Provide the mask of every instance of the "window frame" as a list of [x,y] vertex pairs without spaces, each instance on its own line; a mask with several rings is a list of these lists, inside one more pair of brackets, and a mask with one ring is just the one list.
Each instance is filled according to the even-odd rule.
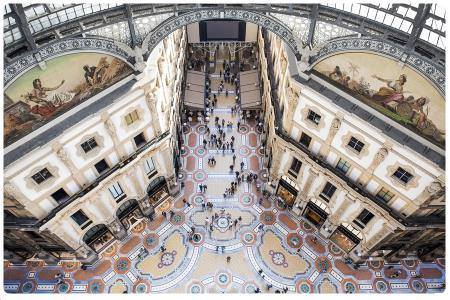
[[[311,109],[309,109],[307,116],[307,120],[308,120],[317,126],[320,124],[321,119],[321,115],[320,115]],[[318,119],[315,118],[319,117],[318,118]],[[310,117],[311,116],[313,117]]]
[[[99,146],[96,140],[95,141],[95,137],[92,137],[90,138],[84,142],[80,144],[80,146],[85,153],[87,153],[93,150]],[[82,146],[85,145],[89,146],[89,149],[87,150]],[[93,148],[92,145],[93,145],[92,142],[96,145]]]
[[[338,170],[344,173],[345,174],[347,174],[350,168],[351,168],[351,164],[346,160],[342,158],[340,158],[335,167]],[[342,167],[339,167],[339,166],[341,163],[341,161],[345,163],[342,164]],[[344,172],[343,167],[347,167],[347,168]]]
[[[358,152],[356,153],[361,153],[365,145],[366,144],[362,142],[353,136],[351,136],[349,142],[347,143],[347,147],[348,147],[353,151]],[[360,145],[361,143],[362,145],[362,146]],[[353,145],[350,144],[352,143]]]
[[128,127],[134,123],[139,120],[139,115],[137,111],[137,109],[135,109],[129,113],[125,115],[125,122]]
[[[414,175],[407,171],[403,168],[402,167],[398,167],[392,175],[393,179],[394,178],[403,184],[406,185],[413,179]],[[405,175],[407,179],[406,181],[402,179]],[[399,176],[398,175],[397,177],[398,173],[402,173],[402,170],[403,172],[404,173]]]
[[[112,184],[112,185],[108,187],[108,189],[112,197],[116,200],[123,196],[126,193],[123,190],[123,189],[120,184],[121,183],[117,181],[117,182]],[[112,188],[117,195],[118,196],[115,196],[112,190]],[[118,190],[120,190],[121,193],[120,194]]]
[[[73,221],[79,226],[83,229],[83,226],[85,229],[86,222],[87,224],[90,220],[92,224],[92,222],[88,216],[85,213],[82,209],[80,209],[78,210],[70,216]],[[79,223],[76,218],[77,217],[73,217],[78,213],[82,215],[83,218],[85,218],[84,222]]]
[[[386,203],[387,203],[392,200],[395,196],[395,194],[391,192],[391,191],[384,187],[380,187],[382,188],[377,192],[378,193],[374,196],[378,199]],[[388,199],[387,200],[386,195],[390,195],[389,194],[393,195]],[[381,193],[383,193],[383,196],[380,196]]]
[[[53,177],[54,177],[52,173],[49,171],[47,167],[45,167],[30,177],[34,180],[35,183],[39,185],[52,178]],[[35,177],[35,176],[39,176],[37,175],[41,176],[36,178],[42,178],[42,181],[38,182]],[[47,177],[42,174],[45,170],[49,176]]]
[[[322,190],[319,196],[327,202],[328,202],[331,200],[335,193],[337,189],[337,187],[328,181],[327,181]],[[334,190],[333,191],[330,197],[328,194],[328,193],[330,190]],[[327,193],[323,192],[326,190],[324,189],[327,189]]]

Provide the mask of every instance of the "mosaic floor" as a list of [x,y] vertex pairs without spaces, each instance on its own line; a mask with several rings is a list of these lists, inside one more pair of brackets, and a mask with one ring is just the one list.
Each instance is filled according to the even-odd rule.
[[[183,169],[182,175],[185,185],[180,195],[171,203],[164,204],[162,209],[176,213],[168,220],[160,214],[152,223],[144,219],[132,229],[125,240],[116,242],[100,255],[98,262],[86,270],[80,270],[80,262],[62,262],[56,266],[47,266],[41,261],[29,261],[23,265],[14,265],[4,262],[4,287],[7,292],[14,293],[157,293],[165,292],[180,293],[253,293],[258,289],[265,294],[285,290],[289,293],[421,293],[442,291],[445,278],[444,259],[439,259],[432,263],[421,263],[415,260],[405,260],[398,264],[386,265],[380,262],[368,262],[356,270],[344,262],[342,251],[331,242],[322,239],[307,221],[290,213],[268,199],[263,200],[254,183],[241,182],[235,195],[224,198],[223,193],[236,176],[230,170],[233,152],[202,147],[203,138],[207,137],[205,125],[191,124],[184,132]],[[232,116],[230,107],[234,104],[234,95],[220,96],[210,126],[212,135],[216,132],[214,116],[234,122],[233,130],[226,130],[226,141],[230,140],[232,134],[235,138],[236,170],[240,170],[240,162],[244,163],[243,172],[260,173],[262,158],[259,134],[252,123],[244,124],[238,133],[236,129],[236,116]],[[64,283],[56,285],[55,274],[64,272]],[[204,210],[201,204],[205,201],[213,203],[213,210]],[[208,158],[212,154],[218,163],[214,166],[208,165]],[[216,212],[218,216],[213,223],[213,232],[209,230],[212,217]],[[144,247],[150,253],[141,259],[139,254]],[[206,193],[200,193],[199,184],[207,184]],[[390,279],[389,275],[400,270],[398,278]],[[218,86],[218,79],[213,79],[212,87]],[[234,227],[233,221],[240,217],[241,221]],[[189,202],[190,206],[183,204],[183,198]],[[191,227],[195,227],[195,234],[191,235]],[[166,248],[160,252],[161,244]]]

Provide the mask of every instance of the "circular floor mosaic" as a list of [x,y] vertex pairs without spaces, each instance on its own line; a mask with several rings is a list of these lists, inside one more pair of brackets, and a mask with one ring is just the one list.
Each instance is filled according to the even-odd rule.
[[139,294],[147,293],[148,289],[147,285],[144,283],[140,283],[136,285],[135,292]]
[[150,233],[144,237],[144,246],[149,249],[156,247],[158,244],[159,239],[157,234],[153,233]]
[[243,194],[241,198],[240,199],[241,204],[243,204],[245,206],[249,206],[253,203],[253,199],[251,195],[249,194]]
[[194,284],[192,284],[189,289],[189,292],[193,294],[198,294],[203,292],[203,289],[201,285],[196,283]]
[[31,293],[33,291],[34,287],[34,283],[33,283],[29,281],[23,284],[21,289],[23,293]]
[[196,205],[202,205],[203,202],[204,204],[204,200],[203,196],[197,195],[198,196],[194,196],[193,200]]
[[57,289],[59,293],[67,293],[69,291],[70,285],[68,283],[64,282],[58,285],[58,289]]
[[243,239],[246,244],[250,244],[254,242],[255,240],[256,239],[254,234],[250,232],[248,232],[243,235]]
[[175,259],[175,257],[177,253],[174,249],[172,252],[166,252],[161,255],[160,263],[158,264],[158,268],[162,268],[165,267],[172,265]]
[[129,270],[131,266],[131,262],[128,258],[124,257],[122,257],[116,260],[115,266],[116,272],[119,274],[124,274]]
[[298,291],[301,293],[311,293],[311,289],[309,285],[306,283],[300,283],[298,287]]
[[223,229],[228,229],[230,225],[230,223],[228,219],[228,218],[222,216],[218,218],[216,224],[218,228]]
[[171,223],[175,225],[179,225],[183,223],[184,221],[184,214],[180,213],[176,213],[172,216],[171,221]]
[[345,283],[345,291],[349,293],[355,293],[356,291],[356,287],[352,282],[349,282]]
[[283,253],[279,252],[275,252],[272,250],[270,250],[269,252],[269,256],[270,254],[272,258],[272,262],[276,265],[282,266],[285,268],[289,267],[288,266],[288,262],[287,264],[286,259]]
[[246,156],[250,154],[250,149],[246,146],[241,146],[239,149],[239,154],[243,156]]
[[199,233],[194,233],[192,236],[192,241],[194,244],[198,244],[202,242],[203,238],[201,234]]
[[220,285],[226,285],[228,284],[230,279],[228,274],[226,273],[219,273],[217,276],[217,280]]
[[425,292],[426,289],[424,284],[421,280],[417,279],[413,279],[410,281],[410,285],[414,292],[421,293]]
[[203,171],[198,171],[194,173],[194,177],[196,180],[197,181],[204,181],[206,178],[207,177],[205,172]]
[[206,132],[206,128],[205,125],[201,125],[197,127],[196,132],[200,134],[204,134]]
[[295,248],[299,248],[301,245],[302,239],[299,234],[295,233],[289,233],[287,237],[287,242],[290,247]]
[[388,286],[386,282],[380,280],[375,283],[375,290],[380,293],[386,293],[388,290]]
[[241,125],[239,129],[239,133],[244,134],[248,133],[249,131],[249,127],[245,125]]

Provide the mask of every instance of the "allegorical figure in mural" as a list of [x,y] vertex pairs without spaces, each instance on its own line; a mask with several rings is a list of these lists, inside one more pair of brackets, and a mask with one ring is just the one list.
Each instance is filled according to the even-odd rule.
[[102,57],[97,65],[98,66],[93,66],[85,65],[84,64],[83,69],[85,72],[84,77],[87,84],[90,86],[101,83],[102,81],[103,76],[110,65],[107,61],[106,57]]
[[403,88],[407,80],[406,74],[401,74],[397,80],[384,79],[373,74],[372,77],[387,84],[387,87],[382,87],[371,97],[375,100],[380,102],[385,105],[393,101],[400,103],[404,101]]
[[24,95],[22,95],[27,103],[32,102],[37,104],[30,109],[32,113],[40,115],[45,118],[50,116],[53,114],[57,107],[62,105],[68,102],[73,98],[74,94],[69,92],[61,92],[56,91],[66,82],[63,79],[60,84],[54,87],[43,87],[41,80],[38,78],[34,79],[32,83],[33,87],[32,91]]

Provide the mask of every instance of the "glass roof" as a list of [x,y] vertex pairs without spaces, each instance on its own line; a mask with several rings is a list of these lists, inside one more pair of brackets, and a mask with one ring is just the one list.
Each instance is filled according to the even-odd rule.
[[[80,24],[86,33],[106,36],[123,41],[129,41],[129,33],[125,32],[128,25],[124,19],[125,13],[124,4],[109,4],[36,4],[24,6],[24,12],[31,34],[38,34],[46,30],[57,29],[57,25],[96,13],[119,7],[118,14],[113,16],[116,24],[112,25],[108,24],[105,28],[97,28],[89,32],[89,26],[94,27],[102,24],[97,23],[93,25],[84,23]],[[331,8],[357,15],[410,34],[412,30],[419,6],[415,4],[379,4],[334,3],[330,4],[319,4],[319,8]],[[139,40],[143,37],[165,18],[174,14],[169,12],[173,4],[165,4],[161,3],[154,6],[143,4],[136,5],[137,12],[133,20]],[[445,20],[446,13],[444,8],[437,4],[433,4],[426,20],[419,38],[441,49],[445,49],[445,33],[446,29]],[[268,5],[272,9],[280,12],[271,14],[281,20],[297,34],[299,40],[303,40],[307,37],[310,20],[306,18],[284,14],[282,12],[287,12],[287,5],[280,4]],[[4,41],[6,46],[23,39],[23,35],[17,23],[16,14],[12,6],[5,4],[4,27]],[[351,30],[341,28],[336,24],[318,22],[313,43],[318,45],[327,39],[356,33]],[[159,12],[167,12],[161,15],[140,17],[140,14],[153,14]],[[305,11],[305,5],[297,5],[301,11]],[[254,7],[264,7],[255,3]],[[350,26],[345,20],[342,20],[344,24]],[[296,3],[292,7],[296,10]],[[146,5],[152,7],[147,10]],[[326,14],[321,17],[326,19]],[[367,31],[372,33],[373,29]]]

